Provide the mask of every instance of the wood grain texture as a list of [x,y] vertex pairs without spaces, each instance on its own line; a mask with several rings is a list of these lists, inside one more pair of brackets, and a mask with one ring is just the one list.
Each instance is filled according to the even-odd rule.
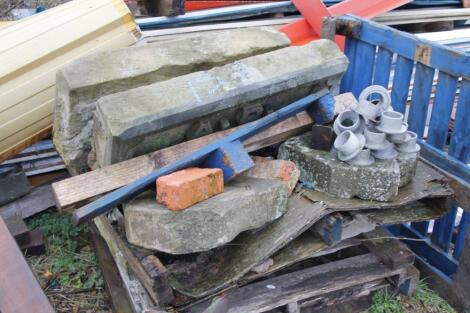
[[0,266],[0,311],[3,313],[27,313],[31,312],[40,313],[53,313],[54,311],[48,300],[30,269],[16,243],[2,218],[0,216],[0,245],[1,249]]
[[[258,282],[250,285],[227,292],[224,296],[227,300],[228,304],[228,308],[227,313],[264,312],[278,307],[310,298],[323,294],[363,284],[367,282],[373,281],[400,274],[404,270],[390,270],[384,265],[372,254],[366,254],[305,269]],[[189,309],[185,312],[202,312],[210,306],[210,301],[206,301]]]

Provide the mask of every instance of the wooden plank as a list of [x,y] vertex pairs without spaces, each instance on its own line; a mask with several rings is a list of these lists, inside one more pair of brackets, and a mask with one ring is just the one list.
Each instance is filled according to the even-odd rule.
[[391,94],[392,104],[393,109],[398,112],[405,113],[409,90],[411,78],[413,67],[413,63],[411,60],[398,55],[397,58],[393,81],[393,85]]
[[123,240],[112,227],[106,216],[100,216],[93,220],[100,234],[107,243],[110,250],[111,254],[120,254],[124,259],[128,268],[134,273],[150,296],[155,303],[165,307],[173,301],[173,293],[167,282],[168,277],[161,277],[164,278],[158,281],[159,285],[155,289],[155,280],[151,277],[149,275],[140,262],[134,255]]
[[415,71],[414,82],[409,115],[408,120],[409,129],[417,134],[419,138],[423,138],[428,109],[434,74],[434,69],[417,62]]
[[322,203],[312,203],[306,199],[293,194],[288,201],[288,210],[283,216],[254,234],[247,232],[243,233],[223,249],[207,254],[207,262],[196,267],[182,264],[183,270],[173,265],[170,282],[174,290],[191,297],[200,298],[214,293],[225,288],[230,287],[239,279],[248,272],[256,265],[265,260],[306,230],[315,222],[327,214]]
[[21,198],[0,207],[0,217],[7,218],[15,216],[19,216],[22,218],[26,218],[43,211],[47,209],[55,206],[55,201],[53,196],[51,184],[48,184],[33,188],[30,193]]
[[135,313],[132,308],[126,292],[123,287],[123,284],[115,263],[107,245],[103,238],[99,234],[98,230],[94,224],[90,222],[90,230],[94,248],[103,277],[107,292],[112,306],[113,312],[118,313]]
[[412,265],[414,262],[414,254],[405,244],[396,239],[390,237],[389,233],[380,228],[378,228],[371,232],[363,234],[361,237],[363,238],[362,244],[370,251],[384,264],[391,269],[394,270]]
[[23,219],[17,216],[13,216],[4,220],[9,231],[16,241],[18,245],[21,245],[26,243],[29,242],[30,238],[30,233],[29,229],[23,220]]
[[[305,269],[258,282],[250,285],[227,292],[224,296],[227,299],[228,307],[227,313],[261,312],[268,311],[287,304],[330,292],[336,291],[399,274],[402,270],[390,270],[378,261],[376,257],[372,254],[366,254]],[[186,312],[202,312],[210,306],[210,300],[188,309]]]
[[48,300],[30,269],[12,236],[11,236],[5,223],[0,216],[0,244],[2,251],[0,259],[0,311],[6,313],[10,312],[21,313],[35,312],[40,313],[53,313],[54,311]]
[[431,119],[429,125],[427,142],[440,150],[444,150],[447,141],[447,137],[451,115],[457,88],[458,79],[443,72],[439,72],[438,81],[435,93],[435,98],[433,103]]
[[455,116],[455,120],[454,127],[449,148],[449,154],[455,158],[467,164],[470,159],[470,124],[468,121],[468,116],[470,116],[470,80],[463,78],[461,82],[459,99],[458,103],[457,112]]
[[380,85],[388,89],[389,82],[390,78],[391,66],[393,54],[392,52],[379,46],[378,50],[374,76],[373,83],[375,85]]
[[376,46],[360,41],[358,44],[355,57],[356,57],[354,64],[354,73],[356,73],[354,79],[354,83],[351,90],[354,96],[358,99],[361,92],[372,84],[372,78],[375,58]]
[[234,132],[225,137],[215,141],[187,155],[181,157],[175,162],[159,169],[119,189],[112,192],[89,204],[82,207],[74,212],[72,216],[72,222],[77,225],[106,212],[113,208],[117,205],[145,191],[157,178],[175,171],[192,166],[196,166],[202,163],[206,157],[218,149],[223,145],[238,140],[242,141],[284,120],[301,112],[312,105],[321,105],[312,103],[328,93],[327,88],[322,90],[296,101],[250,124],[240,128]]

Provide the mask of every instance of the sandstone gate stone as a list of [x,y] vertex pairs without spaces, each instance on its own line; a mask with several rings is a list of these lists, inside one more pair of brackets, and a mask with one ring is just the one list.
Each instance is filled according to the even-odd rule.
[[135,47],[101,52],[79,59],[64,68],[58,73],[57,82],[57,94],[54,123],[54,143],[69,170],[75,175],[87,168],[87,156],[91,147],[92,117],[97,99],[103,96],[164,80],[196,71],[205,70],[243,58],[281,48],[290,44],[289,40],[284,34],[269,28],[251,28],[212,32],[190,37]]
[[156,203],[154,193],[150,192],[142,195],[124,205],[124,214],[126,234],[128,241],[133,244],[150,249],[157,250],[173,254],[183,254],[204,251],[220,246],[234,239],[240,232],[260,227],[280,217],[285,212],[287,205],[287,188],[284,183],[278,181],[243,177],[239,177],[226,185],[224,193],[215,196],[181,211],[171,211],[161,204]]
[[289,47],[244,59],[221,67],[217,67],[208,71],[196,72],[146,86],[99,98],[95,114],[93,135],[97,164],[104,166],[166,147],[191,138],[196,133],[201,136],[211,132],[250,121],[288,104],[322,88],[333,88],[337,86],[348,64],[347,58],[332,41],[318,40],[303,46]]

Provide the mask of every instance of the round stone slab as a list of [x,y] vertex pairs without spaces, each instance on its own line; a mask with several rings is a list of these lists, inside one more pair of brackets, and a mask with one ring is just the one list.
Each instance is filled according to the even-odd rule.
[[398,188],[400,180],[400,172],[398,163],[394,160],[388,161],[378,161],[371,165],[363,167],[350,165],[340,161],[331,153],[310,148],[311,134],[308,133],[301,136],[291,138],[282,145],[279,150],[279,158],[294,161],[301,172],[300,180],[304,182],[312,185],[315,190],[322,191],[341,198],[348,198],[357,197],[365,200],[388,201],[392,201],[398,193]]
[[286,210],[288,194],[288,189],[284,183],[274,180],[245,177],[240,177],[226,185],[224,192],[202,202],[196,204],[182,211],[170,211],[163,205],[157,203],[153,192],[145,193],[124,205],[124,215],[126,235],[129,242],[135,245],[172,254],[185,254],[204,251],[218,247],[231,241],[240,233],[244,231],[258,228],[280,217]]

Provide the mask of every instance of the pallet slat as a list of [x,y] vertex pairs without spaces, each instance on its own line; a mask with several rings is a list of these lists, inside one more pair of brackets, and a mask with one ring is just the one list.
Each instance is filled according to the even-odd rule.
[[388,88],[390,77],[391,68],[393,53],[390,51],[379,46],[378,50],[376,63],[374,76],[374,80],[373,85],[380,85],[384,87],[384,88]]
[[439,149],[443,150],[446,143],[450,120],[457,88],[458,79],[444,72],[439,73],[438,81],[435,93],[435,98],[432,109],[431,119],[429,124],[429,128],[427,142]]
[[355,57],[354,68],[354,78],[355,82],[351,91],[357,99],[361,92],[366,88],[371,85],[372,81],[373,70],[376,48],[376,47],[367,43],[363,42],[359,42],[357,48]]
[[453,132],[451,140],[449,147],[449,155],[450,155],[467,164],[470,159],[470,125],[468,118],[470,115],[470,80],[464,78],[461,82],[459,99],[458,103]]
[[413,63],[411,60],[398,55],[394,74],[392,91],[391,96],[392,102],[392,106],[394,110],[399,112],[404,113],[406,109],[406,105],[409,92],[409,88],[413,67]]
[[409,129],[417,134],[419,138],[423,138],[424,134],[426,120],[433,81],[434,73],[434,69],[420,63],[417,63],[415,71],[414,84],[412,92],[412,96],[408,121]]

